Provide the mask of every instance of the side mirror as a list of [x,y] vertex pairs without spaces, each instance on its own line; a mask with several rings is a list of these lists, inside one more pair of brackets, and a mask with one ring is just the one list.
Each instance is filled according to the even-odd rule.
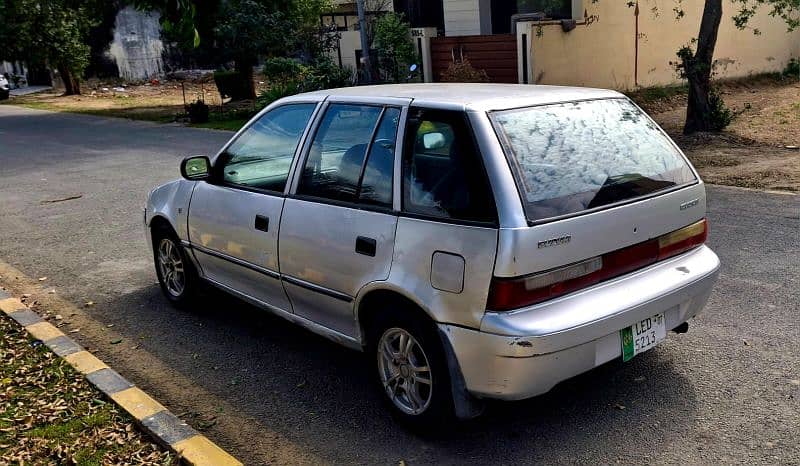
[[423,135],[423,145],[424,149],[429,150],[439,149],[445,146],[446,140],[444,134],[437,132],[431,132]]
[[183,159],[180,166],[181,175],[186,179],[195,181],[202,180],[206,180],[210,177],[211,169],[211,164],[209,158],[206,156],[190,156]]

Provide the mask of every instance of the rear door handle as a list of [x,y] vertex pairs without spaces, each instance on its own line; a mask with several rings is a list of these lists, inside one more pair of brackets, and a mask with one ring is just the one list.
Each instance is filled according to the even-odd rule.
[[356,240],[355,247],[355,251],[360,254],[372,257],[376,256],[376,240],[372,238],[362,236],[358,236]]
[[254,228],[265,232],[269,232],[269,218],[265,216],[261,215],[256,215],[255,217]]

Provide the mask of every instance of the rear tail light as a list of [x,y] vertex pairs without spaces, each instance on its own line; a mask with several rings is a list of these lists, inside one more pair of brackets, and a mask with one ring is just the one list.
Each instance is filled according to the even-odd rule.
[[701,245],[706,241],[708,229],[707,220],[703,220],[659,237],[580,262],[541,273],[517,278],[493,278],[489,292],[487,308],[494,311],[506,311],[546,301],[647,266],[656,262],[679,254]]
[[669,257],[674,256],[705,243],[708,233],[708,222],[704,219],[674,232],[669,233],[658,238],[659,246],[659,250],[658,261]]

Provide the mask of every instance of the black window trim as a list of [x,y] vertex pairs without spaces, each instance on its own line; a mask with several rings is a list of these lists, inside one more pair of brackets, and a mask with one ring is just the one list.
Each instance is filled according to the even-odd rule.
[[[400,163],[400,207],[399,216],[409,218],[456,225],[490,228],[499,229],[499,218],[496,200],[480,148],[472,124],[466,111],[436,108],[432,107],[416,106],[412,104],[409,108],[409,115],[406,120],[405,135]],[[475,155],[478,160],[479,168],[486,182],[493,209],[494,217],[493,221],[483,221],[460,219],[405,211],[405,178],[403,174],[406,152],[413,149],[414,145],[409,143],[409,138],[416,138],[416,131],[412,134],[409,130],[410,120],[421,118],[410,113],[415,110],[423,113],[428,112],[439,113],[448,113],[460,116],[464,121],[466,130],[469,132]]]
[[[379,129],[382,123],[383,118],[386,113],[387,106],[383,106],[377,120],[367,145],[362,163],[356,188],[356,192],[354,198],[357,203],[360,197],[363,180],[368,160],[369,160],[370,154],[372,148]],[[392,169],[392,180],[394,174]]]
[[373,212],[387,214],[396,215],[399,213],[390,207],[354,202],[342,201],[305,194],[296,194],[288,194],[284,196],[285,198],[311,202],[318,204],[324,204],[339,207],[348,208],[356,210]]
[[[307,101],[293,101],[282,103],[271,108],[267,109],[260,114],[253,118],[234,135],[225,145],[215,157],[211,170],[213,175],[207,182],[212,185],[261,194],[270,195],[278,197],[285,197],[291,181],[294,164],[304,144],[304,138],[317,118],[317,114],[325,101],[313,100]],[[307,105],[309,104],[314,105],[314,107],[296,145],[283,190],[281,191],[274,190],[243,185],[225,181],[222,177],[220,171],[223,167],[217,167],[217,163],[221,157],[227,154],[227,149],[232,145],[249,129],[259,120],[269,113],[285,107],[299,105]]]
[[[379,115],[369,141],[359,180],[358,192],[360,192],[360,186],[363,179],[363,175],[373,141],[387,108],[394,108],[401,111],[401,119],[399,123],[402,123],[402,117],[403,105],[382,103],[367,103],[359,101],[349,101],[327,100],[318,108],[319,114],[313,117],[314,123],[307,136],[302,142],[302,147],[297,165],[292,168],[297,178],[295,187],[287,186],[289,191],[283,196],[288,199],[293,199],[371,212],[398,215],[399,211],[393,209],[393,200],[388,207],[369,204],[356,201],[352,202],[336,200],[306,194],[298,193],[302,177],[302,172],[310,153],[310,149],[318,133],[325,115],[330,107],[334,105],[364,106],[382,108]],[[395,167],[393,163],[392,190],[392,199],[394,196],[394,173]],[[400,130],[399,126],[396,134],[399,134]],[[397,157],[395,148],[395,158]]]
[[525,195],[520,185],[519,175],[516,158],[512,157],[513,151],[510,143],[496,118],[498,113],[521,111],[532,108],[556,105],[604,100],[623,100],[633,104],[638,109],[649,119],[655,123],[646,112],[628,98],[623,96],[608,96],[544,103],[494,110],[486,112],[494,132],[500,144],[505,158],[511,171],[515,186],[523,211],[527,225],[531,227],[550,223],[606,210],[654,198],[695,185],[700,182],[700,178],[696,170],[683,152],[672,139],[660,126],[656,124],[660,133],[665,136],[671,145],[683,159],[694,175],[694,180],[643,195],[580,211],[535,220],[531,220],[528,216],[528,210],[525,199]]

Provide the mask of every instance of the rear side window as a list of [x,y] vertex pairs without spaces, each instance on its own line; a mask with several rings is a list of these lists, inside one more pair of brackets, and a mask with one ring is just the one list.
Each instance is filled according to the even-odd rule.
[[641,110],[625,99],[602,99],[532,107],[492,113],[492,120],[502,140],[523,198],[528,219],[534,221],[576,213],[639,197],[695,181],[694,173],[671,142]]
[[475,146],[471,131],[462,112],[427,110],[421,111],[417,110],[418,114],[409,121],[403,164],[403,210],[408,213],[463,221],[496,222],[496,211],[493,198],[483,165]]
[[315,135],[303,169],[297,194],[343,202],[367,204],[382,207],[391,207],[392,197],[392,182],[396,136],[400,113],[398,108],[366,105],[330,104]]

